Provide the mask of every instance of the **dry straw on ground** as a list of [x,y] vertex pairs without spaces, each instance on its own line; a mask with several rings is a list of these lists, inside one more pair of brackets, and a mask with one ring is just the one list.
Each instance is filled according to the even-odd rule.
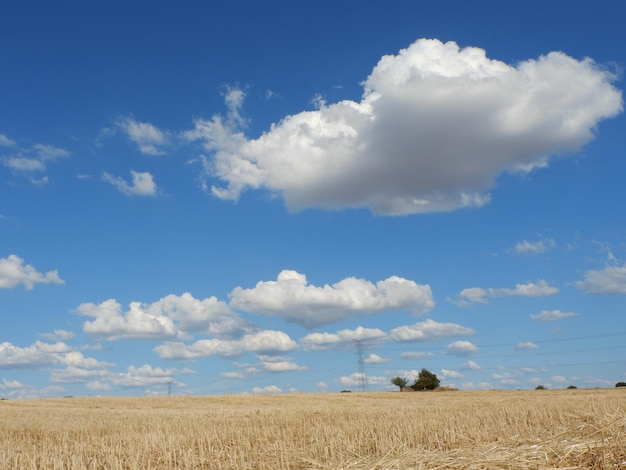
[[132,469],[443,469],[626,469],[626,390],[579,390],[558,391],[406,393],[297,394],[268,396],[242,396],[135,398],[82,398],[14,400],[0,401],[0,468],[7,469],[111,470]]

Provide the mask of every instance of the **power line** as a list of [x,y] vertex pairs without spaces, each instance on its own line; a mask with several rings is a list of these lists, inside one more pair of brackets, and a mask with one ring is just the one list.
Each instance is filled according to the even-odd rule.
[[357,351],[358,365],[359,385],[361,393],[366,391],[366,386],[364,366],[363,351],[363,340],[354,340],[356,345]]

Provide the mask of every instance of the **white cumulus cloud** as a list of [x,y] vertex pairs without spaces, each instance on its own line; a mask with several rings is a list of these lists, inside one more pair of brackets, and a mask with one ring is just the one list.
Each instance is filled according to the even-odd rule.
[[179,296],[172,294],[162,298],[156,302],[144,306],[146,313],[155,316],[166,316],[172,319],[180,330],[187,332],[207,333],[216,336],[239,334],[249,324],[230,309],[226,303],[213,296],[205,299],[196,299],[189,293],[184,293]]
[[472,343],[468,341],[457,341],[448,345],[446,353],[449,355],[458,356],[468,356],[477,353],[480,349]]
[[[349,376],[344,376],[339,379],[341,383],[345,386],[350,386],[354,387],[359,386],[362,382],[362,376],[358,373],[354,373]],[[365,375],[363,378],[366,385],[389,385],[389,378],[381,376],[369,376]]]
[[[398,54],[383,56],[363,83],[364,91],[360,101],[345,100],[330,104],[318,101],[319,109],[286,116],[256,139],[248,139],[232,119],[219,116],[196,120],[194,128],[184,134],[187,139],[201,141],[211,157],[204,157],[203,179],[217,178],[222,184],[212,184],[211,192],[219,198],[235,200],[247,189],[265,189],[281,196],[290,210],[318,207],[330,209],[368,208],[375,213],[388,215],[423,213],[481,206],[490,200],[489,192],[498,176],[505,172],[526,172],[547,166],[550,156],[575,152],[592,139],[598,122],[621,113],[623,104],[620,91],[613,87],[614,75],[594,63],[591,59],[577,60],[561,52],[554,52],[513,66],[487,57],[483,49],[472,47],[461,48],[454,42],[443,43],[435,39],[419,39]],[[240,95],[234,103],[228,103],[231,112],[241,106]]]
[[87,333],[110,340],[125,339],[167,339],[182,338],[188,333],[202,333],[214,336],[228,337],[241,335],[249,324],[238,315],[230,310],[227,304],[214,297],[197,299],[187,292],[179,296],[171,294],[151,303],[131,302],[127,312],[122,312],[122,307],[115,299],[110,299],[100,304],[84,303],[77,307],[76,313],[96,319],[84,323],[83,330]]
[[247,352],[253,352],[263,354],[285,353],[297,349],[297,344],[284,332],[272,330],[264,330],[255,333],[247,334],[237,339],[202,339],[188,345],[181,342],[168,342],[154,348],[155,352],[163,359],[190,360],[210,356],[235,357]]
[[103,173],[102,180],[116,187],[122,193],[127,195],[150,196],[156,196],[158,188],[152,175],[148,172],[138,172],[131,170],[132,184],[130,184],[121,177],[116,177],[106,172]]
[[455,323],[440,323],[428,318],[427,320],[410,325],[402,326],[392,329],[389,336],[395,341],[401,342],[422,341],[434,341],[459,336],[472,335],[474,330]]
[[386,363],[391,361],[391,359],[384,358],[376,354],[372,353],[368,355],[368,357],[364,359],[364,363],[369,364],[381,364]]
[[168,316],[146,312],[140,302],[131,302],[128,311],[124,313],[121,305],[113,299],[109,299],[99,304],[89,303],[80,304],[75,311],[82,316],[93,317],[94,321],[86,321],[83,325],[83,331],[91,335],[103,337],[110,341],[122,339],[154,339],[175,338],[181,336],[181,332],[176,327],[172,319]]
[[406,309],[418,314],[424,314],[434,306],[430,286],[417,284],[413,281],[394,276],[374,284],[364,279],[346,278],[332,285],[326,285],[319,287],[309,284],[305,275],[291,270],[284,270],[278,276],[276,281],[260,281],[253,289],[236,288],[229,294],[231,299],[230,306],[244,311],[261,313],[268,316],[276,316],[305,327],[310,328],[340,321],[359,315],[370,315],[389,311]]
[[83,356],[84,355],[63,342],[48,343],[40,341],[37,341],[29,346],[24,347],[16,346],[11,343],[7,342],[0,343],[0,369],[5,368],[30,368],[34,369],[54,365],[62,365],[73,368],[84,370],[96,370],[111,367],[112,364]]
[[13,288],[20,284],[29,290],[33,289],[35,284],[64,284],[65,281],[60,278],[57,270],[50,271],[44,274],[39,272],[30,264],[24,264],[24,260],[16,255],[11,254],[6,258],[0,258],[0,288]]
[[302,371],[307,369],[307,367],[298,365],[290,359],[282,356],[262,355],[258,355],[258,358],[263,369],[268,372],[281,372]]
[[621,266],[608,266],[601,270],[591,270],[586,272],[583,281],[576,281],[576,287],[583,292],[591,294],[626,294],[626,264]]
[[173,381],[173,377],[176,372],[176,369],[164,369],[157,367],[153,367],[147,364],[140,367],[129,366],[126,373],[118,374],[111,377],[111,383],[124,387],[144,387],[148,385],[159,384],[164,384]]
[[443,369],[441,369],[441,373],[443,377],[448,379],[452,378],[460,378],[464,377],[463,374],[453,370]]
[[307,350],[315,350],[336,349],[344,347],[348,345],[352,347],[355,341],[367,341],[369,345],[374,342],[378,342],[387,338],[387,334],[379,329],[364,328],[360,326],[353,330],[347,329],[341,330],[336,333],[329,333],[325,332],[319,333],[312,333],[307,335],[301,339],[301,343]]

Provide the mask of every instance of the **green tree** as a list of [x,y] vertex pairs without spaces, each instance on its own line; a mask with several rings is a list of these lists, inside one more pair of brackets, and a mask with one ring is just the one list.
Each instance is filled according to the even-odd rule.
[[415,382],[412,386],[415,390],[433,390],[439,387],[440,381],[435,374],[424,368],[419,372],[417,379],[416,377]]
[[406,378],[397,376],[398,377],[394,377],[391,379],[391,383],[397,386],[402,390],[402,388],[406,387],[408,383],[408,381]]

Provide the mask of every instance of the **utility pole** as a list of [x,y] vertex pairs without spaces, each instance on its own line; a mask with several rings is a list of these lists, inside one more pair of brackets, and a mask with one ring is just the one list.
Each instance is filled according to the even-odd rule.
[[363,340],[354,340],[356,345],[357,353],[358,365],[359,385],[359,389],[362,393],[366,391],[366,384],[364,367],[363,350]]

